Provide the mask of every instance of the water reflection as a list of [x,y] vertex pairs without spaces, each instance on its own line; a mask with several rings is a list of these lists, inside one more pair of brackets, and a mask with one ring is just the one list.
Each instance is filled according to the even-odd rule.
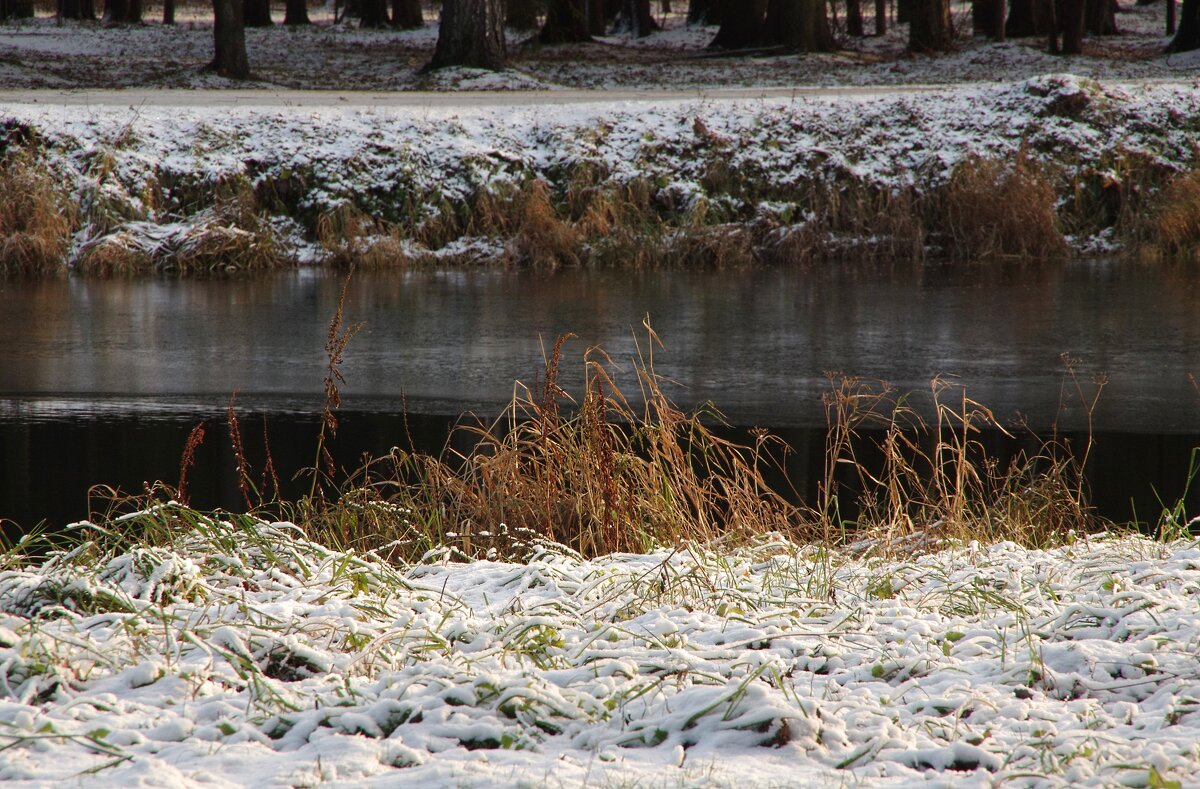
[[[1200,276],[1188,267],[1143,266],[1127,261],[1078,261],[1047,265],[842,266],[707,272],[567,271],[552,275],[475,270],[357,273],[350,284],[345,319],[365,324],[346,355],[346,406],[357,411],[449,415],[470,410],[493,416],[507,400],[517,379],[532,383],[544,351],[561,332],[577,333],[563,365],[567,386],[581,377],[583,349],[602,345],[626,372],[618,381],[633,395],[632,359],[650,349],[641,323],[648,316],[667,347],[654,350],[656,370],[670,380],[671,395],[684,405],[713,401],[736,423],[809,430],[825,423],[821,400],[827,370],[892,381],[900,391],[925,392],[932,375],[950,374],[1007,422],[1022,414],[1037,428],[1081,429],[1087,416],[1064,382],[1063,352],[1078,358],[1078,379],[1087,391],[1102,372],[1109,381],[1094,416],[1094,429],[1113,435],[1184,436],[1200,431],[1200,397],[1186,375],[1200,370]],[[74,446],[39,446],[43,434],[19,436],[18,426],[50,421],[96,427],[70,441],[96,441],[93,481],[101,481],[104,455],[148,453],[132,426],[160,416],[183,425],[221,412],[231,391],[251,411],[310,416],[319,409],[325,365],[323,348],[342,282],[321,272],[303,271],[235,281],[123,280],[0,281],[0,414],[6,477],[0,513]],[[177,466],[181,438],[154,463]],[[119,435],[103,432],[110,416],[127,422]]]

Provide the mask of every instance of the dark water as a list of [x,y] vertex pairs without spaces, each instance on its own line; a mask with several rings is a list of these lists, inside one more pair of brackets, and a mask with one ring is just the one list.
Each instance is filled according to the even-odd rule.
[[[1107,261],[1032,266],[852,267],[721,272],[412,272],[354,275],[345,305],[345,320],[365,324],[346,353],[343,424],[336,449],[343,464],[408,441],[433,451],[445,442],[450,418],[468,410],[495,417],[519,380],[532,384],[544,352],[563,331],[579,335],[565,349],[563,368],[568,390],[581,375],[585,348],[603,345],[618,366],[617,381],[636,393],[631,360],[650,348],[642,323],[647,316],[666,347],[654,349],[655,368],[680,404],[716,403],[733,424],[773,427],[797,447],[796,484],[803,491],[819,473],[828,371],[887,380],[925,409],[930,377],[948,374],[1008,425],[1022,419],[1039,431],[1080,432],[1088,422],[1060,356],[1072,355],[1077,382],[1089,396],[1102,373],[1108,380],[1092,417],[1097,445],[1090,470],[1097,503],[1111,518],[1129,518],[1131,500],[1144,519],[1158,496],[1170,501],[1182,493],[1191,448],[1200,445],[1200,397],[1187,373],[1200,374],[1200,275],[1190,269]],[[277,464],[288,472],[311,464],[326,361],[323,349],[342,283],[337,277],[308,271],[236,281],[0,281],[0,515],[27,525],[44,518],[58,524],[87,515],[87,487],[97,482],[137,491],[144,480],[178,480],[180,451],[192,425],[208,419],[210,432],[192,476],[196,503],[235,506],[239,500],[221,416],[235,389],[248,446],[261,446],[264,418]]]

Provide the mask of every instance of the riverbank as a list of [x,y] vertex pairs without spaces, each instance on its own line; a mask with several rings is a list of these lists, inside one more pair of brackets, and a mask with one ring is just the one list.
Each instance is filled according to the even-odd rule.
[[1139,84],[1122,89],[1063,74],[1009,84],[878,95],[810,95],[752,100],[665,98],[552,106],[220,108],[9,105],[3,108],[3,267],[13,272],[112,274],[147,271],[205,273],[306,264],[386,266],[457,263],[534,266],[682,266],[815,261],[844,257],[924,258],[1038,257],[1122,250],[1152,256],[1193,256],[1200,234],[1193,217],[1200,184],[1193,141],[1200,123],[1200,90],[1191,85]]

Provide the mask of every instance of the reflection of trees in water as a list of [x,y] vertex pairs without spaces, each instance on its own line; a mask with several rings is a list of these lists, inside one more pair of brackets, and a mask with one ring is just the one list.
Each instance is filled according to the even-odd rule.
[[[367,323],[346,352],[347,404],[366,398],[413,405],[440,400],[442,413],[471,407],[495,417],[517,379],[531,385],[541,365],[542,347],[569,330],[579,336],[565,350],[564,385],[577,390],[587,347],[602,345],[619,365],[618,383],[637,396],[629,364],[636,338],[646,347],[642,320],[647,316],[667,347],[654,353],[656,370],[672,382],[667,391],[681,404],[711,401],[738,420],[819,425],[826,370],[889,380],[903,390],[923,390],[935,373],[954,374],[1003,418],[1018,408],[1047,424],[1058,407],[1062,351],[1080,358],[1083,378],[1106,371],[1112,380],[1097,412],[1102,424],[1140,429],[1159,419],[1193,418],[1179,407],[1197,400],[1184,375],[1200,371],[1200,306],[1195,278],[1187,267],[1114,261],[1075,261],[1066,263],[973,265],[851,264],[724,271],[619,272],[567,270],[555,274],[485,270],[355,273],[345,319]],[[319,408],[325,335],[341,287],[340,278],[308,270],[252,279],[215,281],[142,280],[10,282],[0,289],[0,325],[15,341],[0,348],[0,391],[146,396],[201,394],[219,407],[234,388],[244,397],[297,394]]]

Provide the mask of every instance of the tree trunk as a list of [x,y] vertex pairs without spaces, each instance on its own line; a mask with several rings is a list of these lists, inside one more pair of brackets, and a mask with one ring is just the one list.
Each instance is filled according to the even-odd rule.
[[887,31],[887,0],[875,0],[875,36],[880,37],[886,36]]
[[1057,33],[1061,35],[1061,46],[1059,53],[1065,55],[1077,55],[1082,53],[1082,43],[1084,36],[1085,24],[1085,10],[1086,0],[1056,0],[1055,6],[1056,26]]
[[720,24],[721,22],[719,13],[717,9],[717,0],[691,0],[688,11],[687,22],[688,25],[699,25]]
[[616,19],[616,27],[620,30],[628,30],[636,37],[645,37],[658,30],[659,26],[653,18],[650,8],[650,0],[622,0]]
[[591,36],[602,36],[606,34],[609,20],[608,11],[608,3],[604,0],[584,0],[584,10],[587,28]]
[[973,31],[993,40],[1000,41],[1005,40],[1005,0],[975,0],[972,4],[972,11]]
[[272,20],[270,14],[270,9],[269,0],[242,0],[243,4],[243,22],[245,27],[268,27],[272,26]]
[[282,23],[286,26],[302,26],[311,24],[307,9],[307,4],[306,0],[286,0],[285,5],[285,17]]
[[762,42],[764,21],[769,0],[713,0],[722,20],[721,26],[709,47],[735,50],[760,46]]
[[535,0],[507,0],[505,15],[507,26],[518,30],[533,30],[539,27],[539,3]]
[[505,69],[507,56],[504,34],[503,0],[444,0],[441,12],[438,40],[433,58],[427,68],[432,69],[454,66],[461,66],[497,70]]
[[82,10],[80,0],[58,0],[57,7],[57,16],[61,19],[77,20],[82,19]]
[[130,24],[142,24],[142,0],[105,0],[103,14],[101,21],[102,27]]
[[791,50],[802,52],[828,52],[837,51],[838,47],[830,29],[825,0],[770,0],[765,20],[764,37],[766,43],[781,44]]
[[912,16],[910,24],[909,50],[913,52],[929,53],[950,51],[954,44],[954,33],[950,13],[949,0],[914,0],[912,10]]
[[208,68],[221,76],[233,79],[246,79],[250,73],[245,45],[243,9],[242,0],[214,0],[214,33],[215,51],[214,58]]
[[1050,33],[1055,25],[1051,22],[1052,12],[1052,0],[1009,0],[1009,13],[1005,28],[1005,33],[1008,38],[1020,38],[1046,35]]
[[1166,48],[1166,52],[1184,52],[1200,49],[1200,0],[1183,0],[1179,13],[1178,28],[1173,38]]
[[162,23],[165,26],[175,25],[175,15],[176,9],[175,4],[175,0],[164,0]]
[[391,25],[401,29],[418,29],[424,27],[424,17],[420,0],[391,0]]
[[865,37],[865,32],[864,19],[861,0],[846,0],[846,30],[848,35],[858,37]]
[[896,8],[895,21],[899,24],[903,24],[911,22],[915,4],[918,0],[895,0]]
[[[585,0],[550,0],[544,24],[537,39],[544,44],[553,44],[583,42],[592,40],[589,23],[589,9]],[[592,4],[600,0],[590,0]]]
[[360,28],[379,29],[387,26],[389,22],[387,11],[387,0],[361,0],[359,14]]
[[1085,27],[1087,33],[1095,36],[1115,35],[1119,33],[1116,23],[1117,0],[1086,0]]

